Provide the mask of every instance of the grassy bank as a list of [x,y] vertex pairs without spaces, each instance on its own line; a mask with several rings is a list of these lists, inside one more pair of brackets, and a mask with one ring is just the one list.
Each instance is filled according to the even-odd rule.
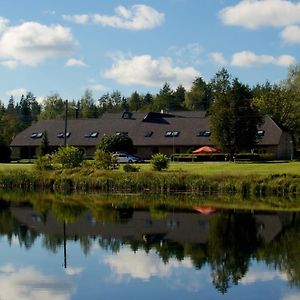
[[180,171],[167,171],[163,172],[145,171],[141,171],[137,173],[126,173],[122,171],[101,171],[90,168],[80,168],[76,169],[38,172],[33,170],[13,170],[0,171],[0,188],[7,189],[39,190],[62,191],[94,192],[117,193],[144,193],[167,194],[179,192],[194,194],[206,194],[211,195],[219,193],[232,195],[237,194],[246,197],[250,195],[261,196],[267,196],[274,195],[278,196],[287,195],[296,195],[300,194],[300,175],[290,174],[268,174],[247,173],[229,174],[220,172],[217,174],[197,174],[192,172]]
[[[168,171],[175,172],[184,172],[193,174],[206,175],[250,175],[257,174],[261,175],[282,174],[289,174],[300,175],[300,162],[292,161],[277,161],[275,162],[203,162],[171,162],[170,167]],[[27,170],[29,171],[34,169],[34,164],[28,164],[17,163],[13,164],[0,164],[0,172],[5,172],[11,170]],[[151,171],[151,164],[134,164],[140,168],[141,172],[147,171]],[[119,165],[119,171],[122,172],[123,170],[123,165]]]

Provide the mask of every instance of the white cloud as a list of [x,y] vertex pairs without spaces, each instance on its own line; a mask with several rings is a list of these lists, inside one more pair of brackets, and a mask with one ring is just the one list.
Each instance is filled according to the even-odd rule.
[[68,267],[65,271],[66,274],[70,276],[78,275],[81,274],[84,269],[81,267]]
[[71,58],[66,62],[65,66],[70,67],[86,67],[87,65],[81,60],[76,59],[72,58]]
[[82,15],[64,15],[62,16],[64,20],[73,22],[79,24],[86,24],[89,20],[90,19],[89,15],[85,14],[80,14]]
[[284,300],[299,300],[300,298],[300,293],[290,293],[286,295],[281,299]]
[[11,69],[16,69],[18,65],[18,62],[14,60],[6,60],[4,61],[0,61],[0,64],[5,67]]
[[241,284],[246,285],[252,284],[258,282],[264,282],[276,280],[287,281],[288,279],[286,274],[278,272],[279,271],[266,271],[260,270],[253,268],[252,270],[248,271],[244,278],[241,280]]
[[293,44],[300,44],[300,26],[294,25],[289,25],[291,26],[287,26],[281,33],[281,35],[282,39],[288,43]]
[[115,10],[116,14],[112,16],[106,15],[96,14],[92,16],[94,23],[112,27],[133,30],[137,30],[150,29],[161,25],[164,20],[164,14],[159,12],[153,8],[149,6],[145,5],[134,5],[129,8],[125,8],[124,6],[118,6]]
[[271,55],[258,55],[250,51],[241,51],[243,52],[234,53],[232,56],[231,63],[233,66],[242,67],[251,67],[269,64],[278,65],[278,66],[287,67],[296,62],[294,61],[296,61],[294,57],[289,55],[282,55],[278,57],[275,57]]
[[9,272],[4,274],[0,274],[0,299],[11,300],[37,300],[41,299],[46,300],[66,300],[71,299],[71,295],[73,291],[73,286],[69,281],[58,279],[57,278],[42,274],[36,270],[32,268],[22,268],[24,269],[14,270],[13,269]]
[[89,85],[88,89],[89,89],[96,92],[100,92],[107,91],[108,89],[107,87],[101,84],[93,84]]
[[202,59],[201,58],[203,51],[203,47],[197,43],[190,43],[183,47],[179,47],[175,46],[171,47],[168,52],[175,58],[177,63],[183,65],[189,64],[198,65],[202,63]]
[[210,58],[214,61],[213,62],[219,65],[226,65],[227,63],[227,61],[222,53],[218,52],[214,52],[210,54]]
[[285,0],[242,0],[237,5],[225,7],[219,14],[219,15],[224,24],[229,25],[235,25],[244,27],[254,29],[258,28],[262,26],[267,26],[280,27],[300,23],[300,3],[295,3],[291,1]]
[[150,279],[152,276],[165,277],[169,277],[173,270],[180,268],[188,268],[192,270],[193,266],[190,260],[186,259],[179,263],[176,259],[170,259],[168,264],[164,264],[157,254],[151,252],[147,254],[140,250],[134,253],[129,249],[123,249],[116,255],[109,255],[104,258],[104,263],[109,265],[112,270],[117,278],[121,279],[128,276],[146,281]]
[[140,56],[135,56],[128,59],[122,57],[117,60],[110,69],[105,71],[104,77],[116,80],[119,84],[128,85],[135,84],[147,86],[160,86],[166,82],[173,86],[181,84],[187,87],[189,87],[194,79],[199,76],[199,72],[192,67],[181,68],[173,66],[171,58],[162,57],[154,60],[150,55],[142,55]]
[[0,268],[0,272],[5,273],[11,273],[15,272],[15,268],[12,264],[8,264]]
[[76,44],[74,40],[70,29],[59,25],[46,26],[35,22],[26,22],[18,26],[9,27],[5,30],[0,38],[0,58],[5,59],[13,60],[26,65],[35,65],[48,58],[70,54]]
[[20,96],[25,95],[27,94],[27,90],[24,88],[15,88],[17,89],[10,90],[6,92],[6,95],[16,97],[22,97]]
[[4,31],[6,28],[9,22],[9,20],[5,18],[1,17],[0,18],[0,33]]

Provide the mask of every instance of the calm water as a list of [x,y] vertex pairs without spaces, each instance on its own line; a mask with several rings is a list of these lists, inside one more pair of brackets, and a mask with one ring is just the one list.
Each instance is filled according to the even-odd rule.
[[263,211],[205,210],[199,206],[189,209],[144,208],[135,209],[129,206],[107,204],[95,211],[90,211],[77,205],[45,203],[39,207],[26,203],[0,201],[0,300],[24,300],[111,299],[276,299],[289,300],[300,299],[300,215],[292,212],[272,213]]

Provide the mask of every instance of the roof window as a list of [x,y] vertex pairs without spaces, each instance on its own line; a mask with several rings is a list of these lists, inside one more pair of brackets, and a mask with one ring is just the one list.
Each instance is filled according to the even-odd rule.
[[166,131],[165,133],[165,137],[178,137],[180,133],[179,131]]
[[31,138],[36,139],[40,138],[44,135],[43,134],[42,132],[34,132],[31,134]]
[[265,135],[265,131],[261,129],[259,129],[256,134],[257,138],[261,138]]
[[[64,138],[64,132],[60,132],[57,134],[57,138]],[[66,135],[67,139],[71,134],[70,132],[67,132]]]
[[128,132],[117,131],[116,134],[117,135],[128,135]]
[[99,132],[86,132],[84,136],[86,138],[96,138],[99,134]]
[[207,130],[202,130],[198,131],[196,135],[199,137],[209,137],[211,134],[211,132]]
[[145,131],[144,133],[144,137],[151,137],[153,135],[153,131]]

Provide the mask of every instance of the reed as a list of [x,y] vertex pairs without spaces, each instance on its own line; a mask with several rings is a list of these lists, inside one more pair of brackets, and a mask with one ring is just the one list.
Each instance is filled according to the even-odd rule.
[[76,169],[47,171],[34,171],[20,170],[16,171],[0,172],[0,188],[10,190],[10,189],[33,190],[66,191],[88,192],[123,193],[141,193],[168,194],[180,192],[195,194],[203,194],[212,195],[217,193],[233,195],[238,194],[244,196],[253,195],[261,197],[274,195],[277,196],[282,196],[291,194],[296,195],[300,195],[300,176],[288,174],[272,175],[258,175],[254,176],[244,175],[235,176],[217,175],[200,175],[180,171],[176,172],[167,171],[163,172],[149,171],[138,172],[102,171],[96,170],[89,168],[80,168]]

